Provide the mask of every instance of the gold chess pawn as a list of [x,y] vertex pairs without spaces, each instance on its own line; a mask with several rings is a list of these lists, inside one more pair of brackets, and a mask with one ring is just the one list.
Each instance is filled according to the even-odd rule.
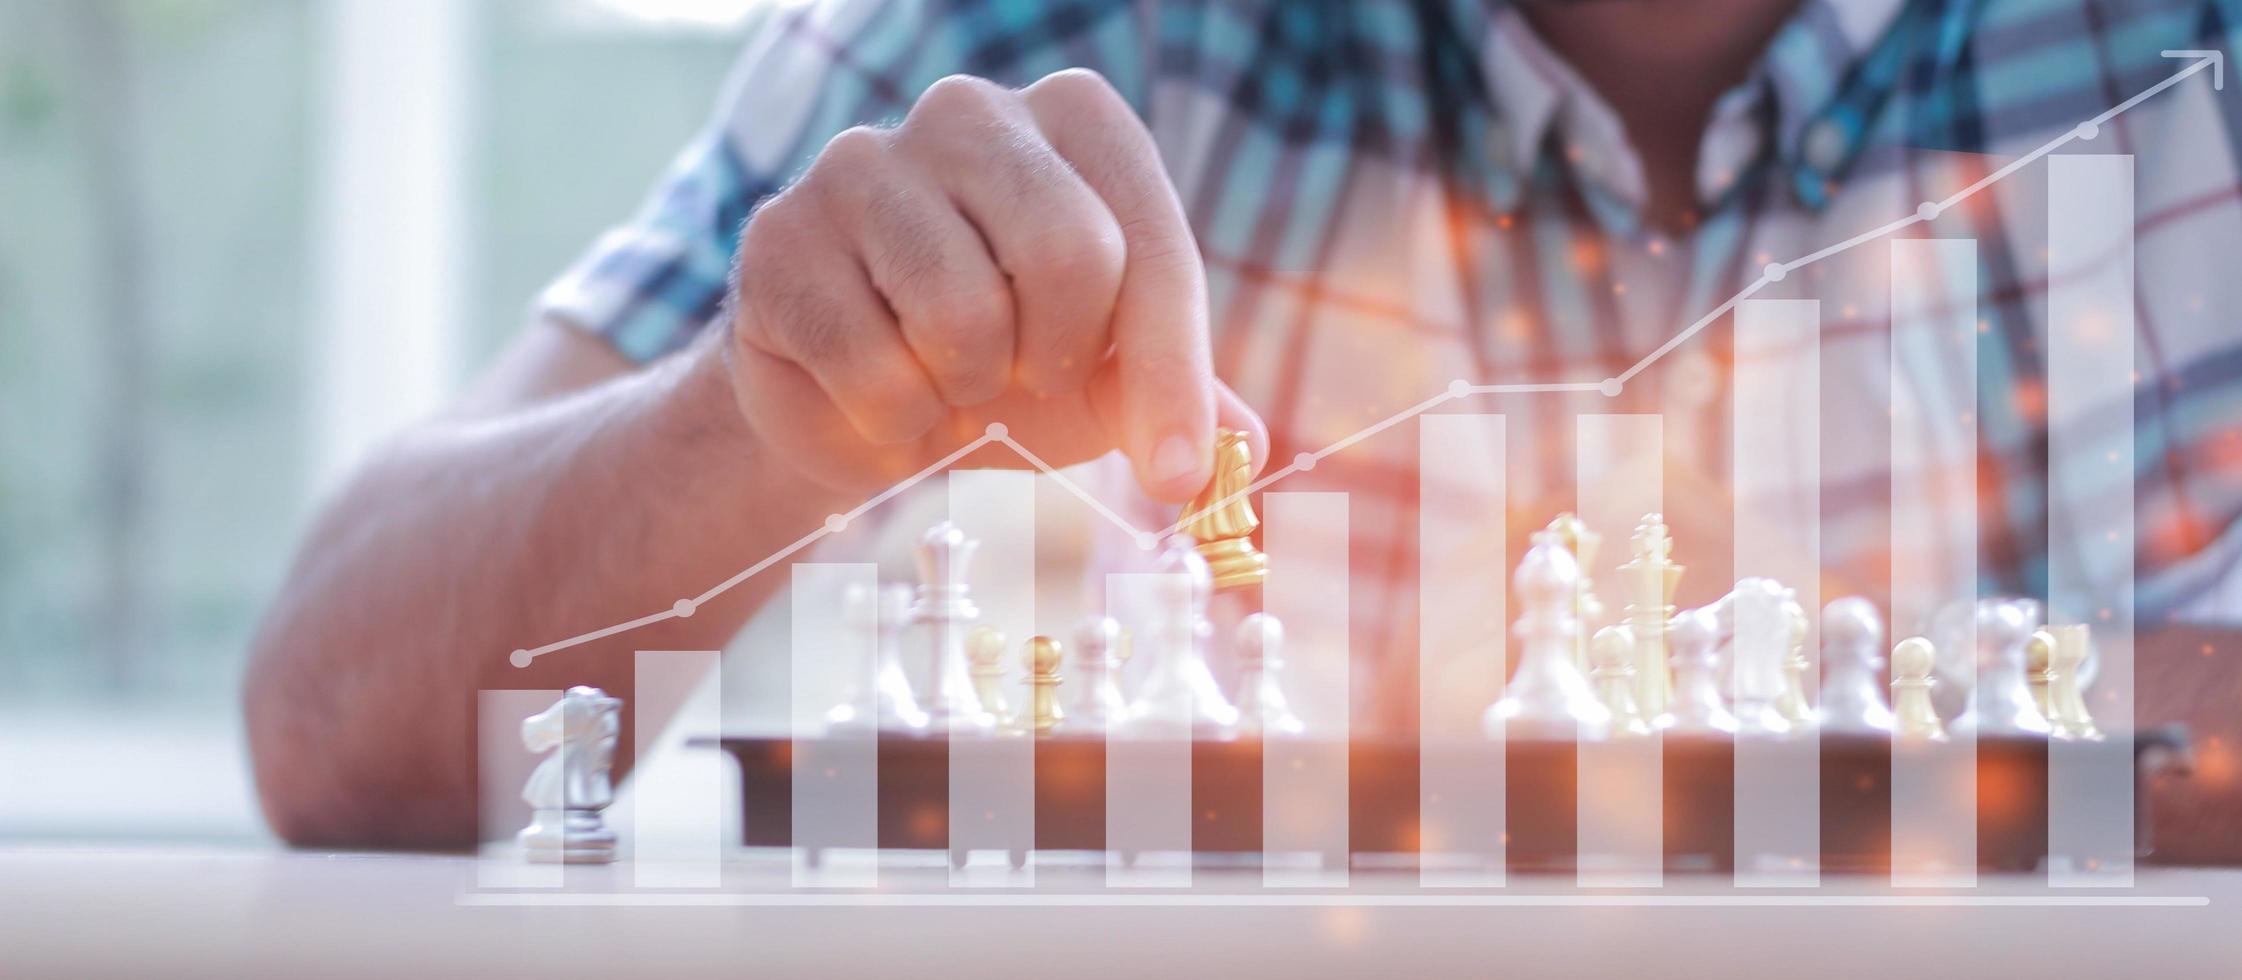
[[1892,705],[1895,717],[1894,732],[1897,737],[1913,740],[1945,741],[1947,737],[1943,724],[1932,702],[1931,691],[1936,682],[1932,675],[1935,651],[1931,643],[1922,637],[1909,637],[1895,646],[1892,655]]
[[1053,731],[1066,717],[1059,701],[1060,669],[1063,653],[1060,643],[1053,638],[1041,635],[1030,638],[1027,650],[1030,696],[1030,720],[1035,734],[1044,735]]
[[2048,715],[2055,737],[2080,740],[2098,740],[2103,737],[2090,716],[2080,684],[2080,673],[2089,650],[2089,627],[2082,625],[2051,626],[2047,631],[2050,635],[2048,701],[2051,711]]
[[2054,677],[2052,669],[2052,654],[2055,640],[2049,629],[2043,628],[2035,631],[2027,642],[2026,651],[2026,676],[2035,705],[2043,716],[2053,722],[2057,719],[2050,702],[2050,690]]
[[974,628],[966,635],[965,642],[973,690],[984,711],[993,716],[998,729],[1007,730],[1014,726],[1014,714],[1004,690],[1004,650],[1006,645],[1003,633],[992,626],[983,625]]
[[1775,705],[1777,712],[1795,726],[1809,725],[1819,720],[1805,689],[1805,678],[1812,665],[1806,656],[1805,645],[1809,632],[1809,622],[1801,605],[1794,602],[1786,604],[1785,611],[1790,626],[1789,651],[1782,664],[1784,688]]
[[1581,624],[1581,642],[1575,646],[1575,663],[1585,672],[1594,669],[1589,648],[1591,635],[1606,625],[1604,604],[1595,592],[1591,576],[1602,537],[1572,512],[1562,512],[1547,525],[1546,530],[1556,535],[1559,542],[1572,553],[1580,569],[1575,614]]
[[1254,462],[1245,433],[1222,428],[1216,438],[1214,476],[1208,485],[1186,508],[1185,530],[1209,565],[1216,591],[1259,585],[1265,580],[1266,558],[1253,544],[1250,536],[1260,523],[1246,492],[1250,483]]

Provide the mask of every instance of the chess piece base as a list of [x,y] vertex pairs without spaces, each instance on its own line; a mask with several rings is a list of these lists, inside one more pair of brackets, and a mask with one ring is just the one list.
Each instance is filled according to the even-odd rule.
[[1196,548],[1207,561],[1215,589],[1222,591],[1243,587],[1259,586],[1265,581],[1267,566],[1266,556],[1254,547],[1250,538],[1241,537],[1210,540],[1197,543]]
[[598,864],[611,863],[615,860],[617,837],[605,824],[598,810],[537,810],[531,824],[516,835],[526,859],[533,863]]

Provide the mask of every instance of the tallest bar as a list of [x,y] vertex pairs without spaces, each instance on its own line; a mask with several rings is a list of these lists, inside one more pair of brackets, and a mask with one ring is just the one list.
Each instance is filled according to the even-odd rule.
[[[2124,155],[2066,155],[2049,157],[2049,271],[2047,364],[2049,623],[2089,625],[2099,657],[2097,675],[2089,695],[2095,721],[2106,739],[2130,743],[2133,722],[2135,483],[2134,373],[2135,341],[2133,157]],[[2052,886],[2131,886],[2135,787],[2130,746],[2057,740],[2049,755],[2049,871]]]

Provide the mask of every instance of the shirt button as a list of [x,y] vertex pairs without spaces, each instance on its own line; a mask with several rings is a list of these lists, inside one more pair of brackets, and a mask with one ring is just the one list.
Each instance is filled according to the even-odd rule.
[[1512,144],[1510,131],[1507,126],[1500,122],[1489,123],[1483,139],[1483,150],[1491,164],[1498,167],[1508,167],[1512,161]]
[[1834,172],[1843,164],[1847,146],[1847,135],[1842,126],[1833,120],[1825,118],[1816,121],[1809,126],[1804,135],[1801,148],[1802,157],[1807,166],[1826,175]]

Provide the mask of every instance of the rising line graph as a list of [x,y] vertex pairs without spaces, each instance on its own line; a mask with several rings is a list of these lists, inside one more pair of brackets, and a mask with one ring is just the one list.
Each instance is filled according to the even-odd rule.
[[1742,302],[1799,269],[1936,218],[1949,209],[2069,144],[2094,140],[2109,121],[2208,68],[2214,90],[2223,90],[2224,51],[2187,49],[2160,51],[2165,58],[2192,59],[2185,67],[2127,99],[2076,125],[1944,198],[1920,203],[1914,212],[1790,261],[1768,261],[1757,278],[1613,377],[1593,381],[1481,384],[1455,379],[1441,391],[1317,450],[1299,453],[1285,465],[1268,471],[1245,487],[1157,530],[1140,528],[1010,436],[1003,423],[991,423],[981,436],[844,512],[829,515],[822,525],[692,598],[678,599],[670,608],[540,646],[513,650],[508,660],[516,667],[526,667],[539,657],[671,619],[691,617],[698,607],[853,524],[857,519],[987,446],[999,444],[1131,537],[1139,547],[1150,551],[1162,539],[1181,530],[1201,513],[1225,507],[1296,474],[1312,469],[1319,461],[1451,401],[1481,395],[1561,393],[1597,393],[1616,398],[1629,381],[1733,311]]

